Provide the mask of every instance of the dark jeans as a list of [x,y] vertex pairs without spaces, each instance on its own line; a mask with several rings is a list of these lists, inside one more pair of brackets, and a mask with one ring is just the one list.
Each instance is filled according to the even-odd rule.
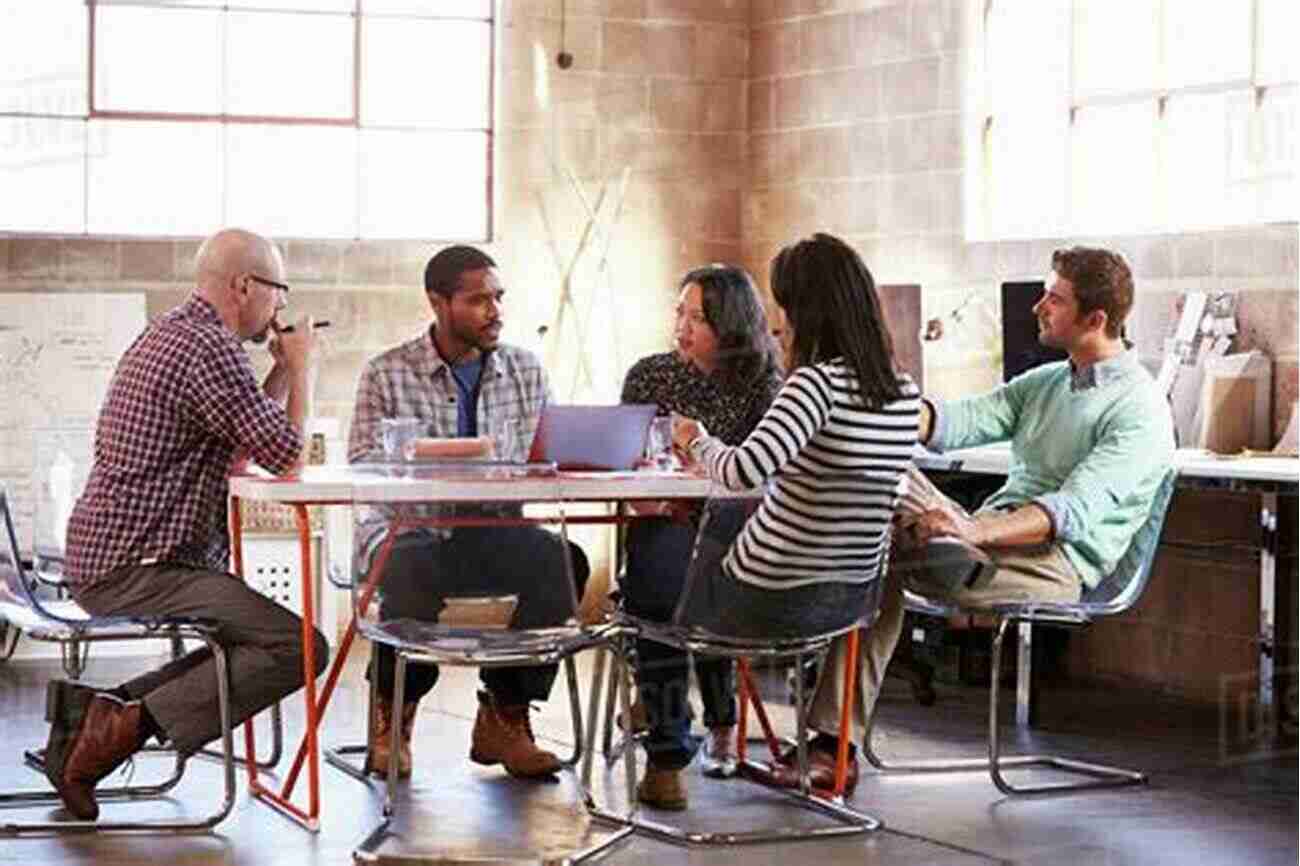
[[[440,540],[425,532],[409,532],[396,540],[382,580],[380,618],[436,620],[446,596],[482,594],[518,594],[519,600],[511,627],[534,628],[560,624],[576,613],[570,594],[560,590],[566,553],[558,535],[530,525],[454,528],[449,539]],[[547,699],[558,670],[555,665],[521,667],[481,668],[479,678],[500,704],[511,706]],[[437,682],[439,670],[435,665],[413,664],[406,667],[404,697],[407,702],[419,701]],[[392,700],[395,671],[395,653],[389,645],[377,646],[378,692]],[[589,572],[589,564],[581,548],[570,542],[567,553],[571,558],[576,597],[581,598]]]
[[[79,604],[94,616],[138,616],[193,617],[220,624],[216,636],[227,654],[232,722],[235,726],[302,687],[304,671],[301,619],[232,575],[180,565],[159,564],[121,568],[97,583],[73,593]],[[204,646],[120,686],[129,699],[141,699],[179,753],[190,755],[221,735],[215,667],[211,652]],[[318,676],[328,664],[329,647],[319,631],[314,632],[314,662]]]
[[[663,517],[633,520],[627,534],[628,565],[622,585],[627,613],[656,621],[669,621],[682,591],[696,535],[694,526],[677,524]],[[639,700],[646,711],[651,728],[644,742],[652,763],[661,768],[676,769],[688,765],[698,746],[698,739],[690,734],[691,718],[687,696],[689,685],[686,654],[670,646],[642,639],[637,643]],[[705,725],[711,728],[736,724],[733,665],[730,659],[695,657],[695,670],[701,691]]]

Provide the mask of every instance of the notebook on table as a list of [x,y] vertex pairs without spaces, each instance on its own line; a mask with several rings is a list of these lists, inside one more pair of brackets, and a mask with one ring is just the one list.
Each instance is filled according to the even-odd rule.
[[657,411],[655,404],[620,404],[616,405],[548,405],[543,408],[529,456],[529,462],[553,462],[564,470],[632,470],[644,453],[648,428]]

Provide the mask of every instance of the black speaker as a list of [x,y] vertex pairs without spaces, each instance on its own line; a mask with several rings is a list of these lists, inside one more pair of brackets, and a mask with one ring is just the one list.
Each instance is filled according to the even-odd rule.
[[1022,282],[1005,282],[1001,284],[1003,380],[1009,381],[1019,374],[1045,363],[1065,359],[1068,354],[1063,350],[1042,345],[1038,339],[1038,323],[1032,309],[1044,293],[1045,285],[1043,281],[1026,281]]

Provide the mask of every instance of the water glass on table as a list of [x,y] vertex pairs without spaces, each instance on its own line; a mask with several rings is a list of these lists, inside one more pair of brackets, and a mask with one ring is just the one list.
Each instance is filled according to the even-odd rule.
[[647,433],[644,468],[657,471],[675,471],[681,467],[673,449],[672,419],[670,415],[652,417]]
[[394,462],[409,460],[410,456],[408,447],[413,440],[421,436],[425,429],[424,422],[417,418],[408,417],[384,418],[380,420],[381,441],[385,459]]

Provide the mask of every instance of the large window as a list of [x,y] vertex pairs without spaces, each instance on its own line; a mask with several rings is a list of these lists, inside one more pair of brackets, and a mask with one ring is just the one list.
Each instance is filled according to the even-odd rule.
[[1300,4],[1293,0],[986,0],[975,14],[968,96],[966,230],[971,239],[1178,231],[1297,219],[1300,214],[1297,156],[1300,127],[1300,59],[1293,42],[1300,29]]
[[481,240],[491,235],[493,0],[8,0],[0,4],[0,232],[202,236],[223,225],[240,225],[280,237]]

